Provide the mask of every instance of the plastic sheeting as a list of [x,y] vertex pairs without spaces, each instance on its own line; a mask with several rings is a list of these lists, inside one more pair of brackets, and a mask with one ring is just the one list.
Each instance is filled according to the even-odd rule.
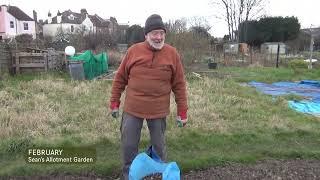
[[108,58],[106,53],[104,52],[100,54],[94,55],[91,50],[88,50],[83,53],[79,55],[73,56],[68,59],[71,61],[83,61],[84,65],[83,63],[84,74],[86,79],[90,80],[98,76],[107,72],[108,70]]
[[299,112],[309,114],[320,117],[320,104],[319,102],[299,101],[289,101],[289,107]]
[[129,180],[140,180],[149,175],[151,175],[157,173],[162,173],[162,179],[165,180],[180,180],[180,170],[176,162],[165,163],[159,158],[152,146],[145,152],[141,153],[136,156],[132,163],[130,167],[129,174]]
[[250,85],[257,88],[257,91],[258,90],[266,94],[277,96],[284,95],[293,94],[305,97],[305,98],[309,100],[297,101],[289,101],[288,103],[289,107],[299,112],[300,112],[313,115],[318,116],[320,115],[320,81],[308,80],[304,80],[297,83],[293,82],[278,82],[270,84],[252,81],[248,84]]

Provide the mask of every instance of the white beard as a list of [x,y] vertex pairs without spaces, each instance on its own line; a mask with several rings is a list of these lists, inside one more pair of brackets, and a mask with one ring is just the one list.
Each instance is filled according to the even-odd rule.
[[157,50],[163,49],[162,48],[164,45],[164,40],[160,42],[153,42],[148,36],[146,40],[147,40],[147,41],[150,45],[152,47]]

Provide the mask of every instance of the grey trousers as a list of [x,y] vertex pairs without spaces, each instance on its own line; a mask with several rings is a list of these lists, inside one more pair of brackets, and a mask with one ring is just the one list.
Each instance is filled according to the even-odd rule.
[[[122,116],[121,127],[120,126],[121,136],[121,144],[122,166],[122,175],[121,179],[128,180],[129,168],[132,162],[138,153],[138,148],[140,140],[141,132],[144,120],[143,118],[139,118],[124,112]],[[166,125],[166,117],[162,118],[156,119],[146,119],[147,124],[149,131],[150,136],[151,144],[155,149],[157,153],[163,161],[166,161],[165,133]]]

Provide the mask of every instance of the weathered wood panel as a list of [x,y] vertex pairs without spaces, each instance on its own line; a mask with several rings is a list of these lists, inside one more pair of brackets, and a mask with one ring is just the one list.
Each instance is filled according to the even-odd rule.
[[13,55],[14,56],[14,60],[13,67],[15,68],[15,72],[17,73],[26,72],[35,72],[52,70],[61,68],[64,62],[64,53],[55,51],[52,49],[47,50],[49,51],[33,52],[18,52]]
[[9,47],[4,43],[0,43],[0,72],[8,72],[9,68],[11,65],[11,53]]

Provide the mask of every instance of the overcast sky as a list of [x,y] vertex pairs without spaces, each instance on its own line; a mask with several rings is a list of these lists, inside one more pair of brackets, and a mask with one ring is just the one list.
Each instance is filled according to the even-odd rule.
[[[86,8],[89,14],[97,14],[103,18],[107,19],[111,16],[115,17],[118,21],[118,23],[129,23],[129,25],[137,24],[144,26],[145,21],[148,16],[154,13],[160,14],[163,18],[164,21],[173,20],[183,18],[189,19],[193,17],[199,17],[205,19],[212,27],[211,34],[216,37],[221,37],[225,34],[227,34],[227,28],[225,22],[214,18],[216,12],[211,0],[141,0],[80,0],[52,0],[48,1],[32,0],[1,0],[1,4],[12,5],[17,6],[32,17],[32,10],[36,10],[38,14],[38,19],[46,19],[49,10],[54,16],[59,9],[62,12],[69,9],[75,12],[80,12],[80,8]],[[317,14],[320,4],[320,0],[268,0],[265,14],[271,16],[297,16],[303,28],[309,28],[312,23],[315,26],[320,26],[320,19]]]

